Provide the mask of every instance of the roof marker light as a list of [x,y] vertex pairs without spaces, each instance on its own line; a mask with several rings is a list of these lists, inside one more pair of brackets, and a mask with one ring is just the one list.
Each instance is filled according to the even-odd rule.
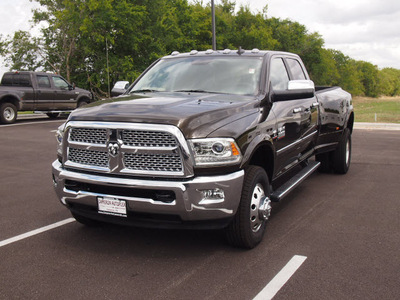
[[175,56],[181,53],[178,51],[173,51],[171,54],[171,56]]
[[228,54],[232,51],[229,49],[225,49],[223,52],[223,54]]
[[258,48],[254,48],[250,51],[253,53],[259,53],[260,51]]
[[212,54],[214,51],[215,50],[209,49],[205,51],[205,54]]
[[190,53],[190,55],[195,55],[199,52],[196,50],[192,50]]

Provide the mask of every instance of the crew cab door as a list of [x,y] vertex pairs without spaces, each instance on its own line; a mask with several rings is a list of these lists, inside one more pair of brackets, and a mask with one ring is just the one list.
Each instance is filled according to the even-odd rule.
[[37,74],[36,77],[37,84],[36,95],[36,99],[35,110],[45,110],[43,111],[55,109],[54,108],[53,102],[54,96],[54,90],[52,87],[50,80],[49,75],[45,74]]
[[71,109],[75,109],[77,106],[77,100],[76,102],[77,96],[78,96],[73,88],[65,79],[60,76],[52,76],[52,79],[54,87],[54,94],[55,92],[54,101],[54,109],[56,110]]
[[303,70],[302,65],[297,59],[277,56],[273,56],[270,62],[269,75],[271,99],[272,99],[272,112],[276,118],[276,126],[273,137],[277,155],[274,174],[278,176],[298,163],[300,158],[307,150],[310,145],[317,137],[316,132],[318,116],[316,100],[312,93],[304,93],[304,97],[300,96],[294,97],[289,90],[289,82],[296,82],[292,80],[306,80],[309,78]]

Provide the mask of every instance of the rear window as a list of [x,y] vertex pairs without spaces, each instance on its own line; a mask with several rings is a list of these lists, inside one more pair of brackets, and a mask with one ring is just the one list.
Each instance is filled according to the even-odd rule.
[[15,73],[17,74],[4,74],[3,78],[2,79],[1,84],[5,86],[19,86],[30,87],[31,85],[30,78],[29,74],[21,74]]

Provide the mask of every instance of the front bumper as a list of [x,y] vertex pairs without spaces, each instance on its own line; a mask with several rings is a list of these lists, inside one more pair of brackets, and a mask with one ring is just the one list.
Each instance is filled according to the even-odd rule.
[[[205,176],[182,180],[162,180],[134,179],[91,174],[81,173],[64,169],[57,159],[52,165],[53,181],[56,192],[61,202],[65,205],[74,213],[90,218],[108,222],[150,227],[167,227],[171,228],[190,227],[213,228],[226,226],[229,221],[236,213],[240,200],[244,175],[243,170],[225,175],[215,176]],[[97,212],[97,197],[110,197],[127,201],[128,218],[103,215]],[[212,190],[219,189],[224,191],[224,198],[216,200],[205,199],[202,190]],[[161,201],[151,196],[160,191],[167,192],[173,197],[167,201]]]

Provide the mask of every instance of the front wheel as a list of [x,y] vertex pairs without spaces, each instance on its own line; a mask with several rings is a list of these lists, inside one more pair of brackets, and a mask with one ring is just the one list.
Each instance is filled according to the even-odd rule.
[[268,177],[263,168],[256,166],[249,166],[245,171],[245,175],[241,198],[237,213],[232,221],[226,229],[226,236],[228,241],[231,245],[249,249],[253,248],[261,242],[265,231],[266,223],[271,213],[270,189]]
[[0,122],[6,124],[10,124],[15,122],[17,117],[17,109],[15,105],[11,103],[2,103],[0,107]]
[[59,113],[47,113],[46,115],[51,119],[55,119],[61,114]]

